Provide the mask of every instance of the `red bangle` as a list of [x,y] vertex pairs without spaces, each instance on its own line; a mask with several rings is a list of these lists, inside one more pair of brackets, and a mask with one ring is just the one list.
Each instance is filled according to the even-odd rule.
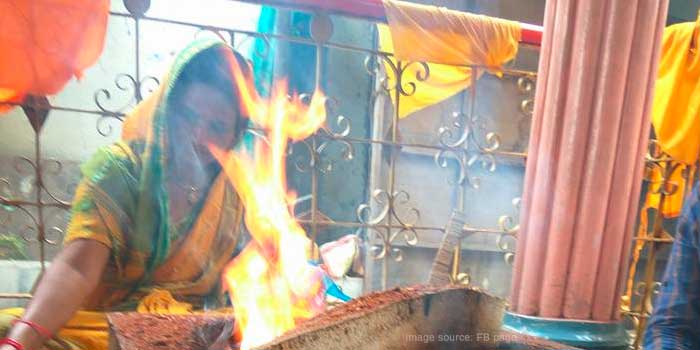
[[16,319],[12,321],[12,325],[14,325],[17,323],[21,323],[26,325],[30,327],[41,336],[46,339],[52,338],[52,334],[45,328],[33,322],[25,320],[20,319]]
[[3,338],[1,339],[0,340],[0,345],[4,345],[5,344],[9,345],[13,347],[17,350],[24,350],[24,346],[20,343],[13,339],[9,338]]

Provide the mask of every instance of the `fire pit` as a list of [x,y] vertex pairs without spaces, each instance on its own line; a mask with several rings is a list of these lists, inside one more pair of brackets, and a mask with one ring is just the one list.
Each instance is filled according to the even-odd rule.
[[[327,311],[300,324],[296,328],[267,344],[257,348],[269,350],[344,349],[573,349],[556,344],[499,330],[505,306],[503,301],[477,290],[464,287],[435,287],[419,286],[372,293]],[[231,334],[233,320],[229,316],[212,314],[172,316],[127,313],[109,315],[112,350],[141,350],[149,349],[206,350],[223,349],[222,345],[231,345],[220,340]]]
[[185,315],[168,315],[133,313],[112,313],[107,316],[110,328],[110,349],[137,350],[214,350],[216,343],[227,343],[233,330],[234,321],[232,316],[209,314]]

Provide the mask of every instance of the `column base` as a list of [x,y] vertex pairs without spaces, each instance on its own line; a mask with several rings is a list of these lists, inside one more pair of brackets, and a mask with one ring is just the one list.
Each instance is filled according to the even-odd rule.
[[506,312],[504,319],[504,329],[522,334],[538,337],[584,349],[617,350],[623,350],[629,347],[629,337],[622,322],[603,322],[576,320],[545,318],[535,317]]

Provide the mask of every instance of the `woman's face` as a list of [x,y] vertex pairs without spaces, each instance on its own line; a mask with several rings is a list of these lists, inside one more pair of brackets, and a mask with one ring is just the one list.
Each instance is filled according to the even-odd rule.
[[[209,145],[213,144],[223,149],[229,149],[235,142],[235,132],[239,120],[238,109],[225,94],[210,86],[200,83],[194,83],[185,90],[182,100],[178,102],[182,110],[176,110],[177,118],[180,122],[177,127],[183,129],[176,131],[174,135],[188,135],[198,158],[206,163],[215,161],[209,150]],[[186,140],[174,140],[175,144]]]

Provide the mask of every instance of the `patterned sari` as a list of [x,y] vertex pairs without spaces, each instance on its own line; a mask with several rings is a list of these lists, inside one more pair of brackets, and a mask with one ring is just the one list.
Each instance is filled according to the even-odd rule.
[[[111,255],[101,282],[85,303],[84,308],[92,311],[80,311],[57,336],[76,349],[107,349],[107,326],[103,311],[114,310],[131,310],[165,312],[189,312],[193,307],[201,307],[207,294],[216,294],[222,270],[233,255],[239,238],[243,209],[235,190],[225,178],[223,172],[219,172],[186,218],[175,224],[170,217],[168,192],[165,184],[168,173],[166,164],[167,148],[168,107],[172,90],[187,63],[204,49],[226,44],[217,41],[207,40],[193,43],[179,55],[169,73],[162,82],[158,90],[137,106],[124,122],[121,141],[98,151],[95,156],[82,167],[83,177],[74,197],[71,221],[66,232],[65,245],[77,239],[95,239],[110,248]],[[23,309],[0,310],[0,335],[4,334],[2,327],[10,318],[21,316]],[[177,302],[172,295],[185,303]]]

